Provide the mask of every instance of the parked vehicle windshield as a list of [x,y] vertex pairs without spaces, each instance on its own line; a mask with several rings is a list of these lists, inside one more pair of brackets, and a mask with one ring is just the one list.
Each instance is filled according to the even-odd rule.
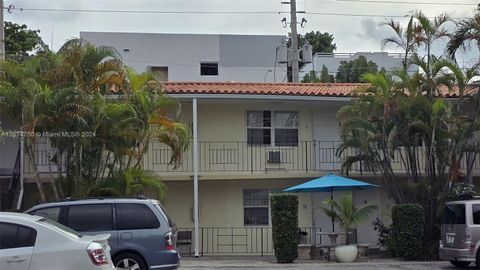
[[465,205],[463,204],[445,204],[444,208],[443,223],[444,224],[466,224]]

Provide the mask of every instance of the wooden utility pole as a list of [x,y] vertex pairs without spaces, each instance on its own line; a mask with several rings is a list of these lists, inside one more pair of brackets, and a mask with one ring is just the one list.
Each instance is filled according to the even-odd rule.
[[4,1],[2,0],[0,0],[0,10],[1,8],[0,15],[0,61],[6,60],[5,59],[5,41],[4,22]]
[[299,81],[299,59],[298,44],[297,23],[297,21],[296,0],[290,0],[290,7],[291,20],[290,24],[291,30],[291,41],[292,49],[291,47],[292,57],[292,82],[294,83],[298,83]]

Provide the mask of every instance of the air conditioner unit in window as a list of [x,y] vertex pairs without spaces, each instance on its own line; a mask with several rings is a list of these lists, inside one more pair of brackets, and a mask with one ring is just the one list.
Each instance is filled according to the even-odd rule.
[[280,163],[280,151],[268,151],[268,154],[267,161],[271,163]]

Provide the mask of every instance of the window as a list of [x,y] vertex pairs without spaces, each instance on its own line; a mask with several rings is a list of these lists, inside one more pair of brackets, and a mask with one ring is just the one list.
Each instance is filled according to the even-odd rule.
[[271,111],[248,111],[247,114],[247,140],[249,145],[271,145]]
[[244,202],[244,225],[269,225],[269,194],[268,190],[260,189],[252,189],[250,190],[244,190],[243,194]]
[[145,205],[141,204],[137,204],[117,203],[116,206],[117,230],[141,229],[145,229],[158,228],[160,225],[158,219],[149,207]]
[[175,226],[175,224],[165,210],[161,204],[157,201],[153,204],[157,210],[158,211],[159,211],[161,215],[163,215],[168,222],[169,226],[169,227],[174,228]]
[[66,226],[80,232],[91,231],[108,231],[113,229],[112,222],[113,217],[112,212],[112,206],[109,204],[91,204],[87,205],[77,205],[69,206],[68,210],[68,214],[66,222]]
[[[272,111],[247,111],[247,139],[248,145],[265,145],[286,146],[298,146],[298,112],[277,111],[273,112],[274,117],[272,122]],[[272,136],[275,139],[272,141]]]
[[162,66],[151,66],[150,69],[155,79],[156,79],[159,81],[168,81],[168,67]]
[[480,224],[480,204],[473,204],[472,207],[473,220],[474,224]]
[[200,63],[200,75],[203,76],[218,76],[218,63],[213,63],[209,62],[211,63]]
[[465,212],[465,205],[463,204],[446,204],[444,207],[444,213],[443,224],[464,224],[466,223]]
[[275,112],[274,127],[275,125],[275,146],[298,146],[298,112]]
[[52,207],[48,208],[46,208],[35,210],[29,214],[41,216],[52,220],[57,221],[59,220],[60,208],[61,207]]
[[34,229],[20,225],[8,223],[0,223],[0,250],[5,249],[17,248],[26,247],[30,247],[35,245],[36,237],[36,232]]

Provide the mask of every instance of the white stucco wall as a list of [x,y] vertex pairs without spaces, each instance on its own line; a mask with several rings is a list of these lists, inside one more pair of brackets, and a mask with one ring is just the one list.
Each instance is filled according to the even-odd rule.
[[[251,82],[274,82],[273,74],[275,69],[276,82],[281,82],[285,77],[285,68],[275,64],[275,49],[282,42],[283,36],[263,35],[226,35],[204,34],[165,34],[143,33],[119,33],[81,32],[80,37],[96,45],[102,45],[114,47],[120,54],[124,62],[139,72],[147,71],[152,66],[168,67],[168,81],[228,81]],[[200,62],[218,62],[218,76],[200,76]]]

